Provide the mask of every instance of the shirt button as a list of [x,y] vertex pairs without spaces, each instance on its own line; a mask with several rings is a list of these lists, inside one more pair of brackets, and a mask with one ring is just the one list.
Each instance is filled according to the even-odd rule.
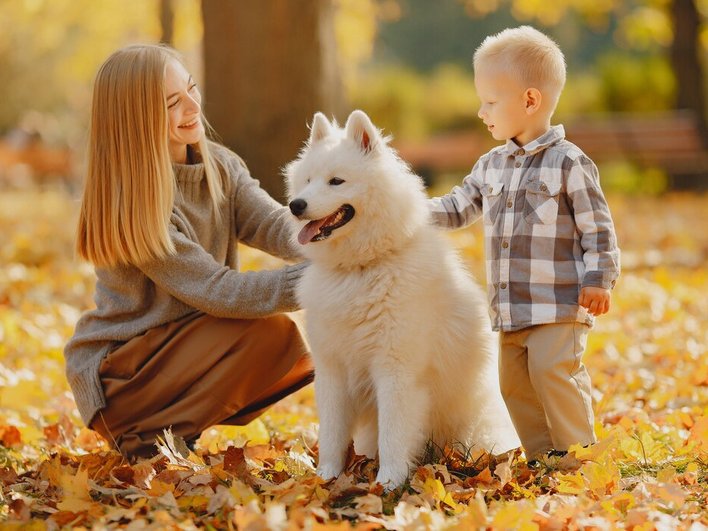
[[516,168],[520,168],[522,164],[521,162],[516,162],[515,165]]
[[521,156],[525,154],[523,153],[525,153],[523,149],[518,149],[520,150],[517,150],[515,154],[518,156]]
[[543,192],[548,191],[548,189],[546,185],[544,184],[542,184],[540,188]]
[[505,240],[502,244],[502,247],[506,249],[507,248],[509,247],[509,243],[506,241]]
[[513,206],[513,202],[512,201],[508,201],[506,205],[509,209],[510,208]]
[[500,286],[501,289],[506,289],[507,285],[506,283],[501,283]]

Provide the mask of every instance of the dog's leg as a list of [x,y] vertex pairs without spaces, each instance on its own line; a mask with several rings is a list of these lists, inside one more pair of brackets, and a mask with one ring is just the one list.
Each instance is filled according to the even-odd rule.
[[415,375],[384,370],[384,374],[379,374],[376,379],[377,402],[379,413],[379,432],[378,445],[380,465],[376,480],[388,490],[395,488],[404,483],[408,476],[410,467],[415,459],[422,451],[426,439],[429,435],[427,422],[430,404],[429,396],[425,392],[421,392]]
[[348,403],[345,386],[342,385],[343,377],[330,367],[324,367],[318,366],[315,381],[316,400],[320,422],[319,443],[319,462],[317,470],[317,474],[324,479],[330,479],[338,476],[344,468],[351,435],[353,419],[353,412],[352,405]]
[[360,412],[358,416],[358,422],[354,431],[353,439],[354,443],[354,450],[357,455],[364,455],[372,460],[376,457],[378,440],[378,423],[377,414],[375,408],[367,407]]

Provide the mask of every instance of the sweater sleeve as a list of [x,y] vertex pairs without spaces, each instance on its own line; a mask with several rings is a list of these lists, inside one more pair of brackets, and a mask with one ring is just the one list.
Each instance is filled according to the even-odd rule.
[[295,289],[305,264],[301,263],[270,271],[240,272],[219,263],[201,246],[178,229],[179,221],[174,214],[169,232],[176,249],[176,253],[167,257],[141,265],[140,269],[159,287],[184,303],[196,309],[218,317],[239,318],[259,318],[278,313],[299,310],[295,294]]
[[258,180],[252,178],[247,168],[237,157],[233,157],[229,165],[231,177],[235,184],[234,200],[235,220],[235,231],[239,241],[285,260],[296,260],[302,257],[299,246],[293,237],[290,212],[288,208],[280,204],[261,188]]

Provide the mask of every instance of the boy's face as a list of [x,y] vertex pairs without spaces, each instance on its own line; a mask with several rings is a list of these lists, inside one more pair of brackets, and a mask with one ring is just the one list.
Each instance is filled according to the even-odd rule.
[[505,141],[511,139],[522,146],[538,137],[536,123],[533,113],[529,112],[527,89],[512,75],[495,66],[480,65],[475,68],[475,84],[480,103],[478,114],[485,124],[495,140]]

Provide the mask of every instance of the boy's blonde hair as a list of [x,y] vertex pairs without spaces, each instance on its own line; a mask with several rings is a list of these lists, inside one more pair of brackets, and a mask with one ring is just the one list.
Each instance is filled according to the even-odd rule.
[[516,28],[508,28],[494,35],[487,37],[477,49],[474,55],[474,67],[476,71],[481,63],[501,68],[518,78],[520,82],[528,88],[536,88],[549,97],[553,108],[555,108],[566,80],[566,66],[564,56],[557,44],[546,35],[530,26],[521,26]]
[[[175,252],[168,229],[176,191],[175,177],[169,152],[168,127],[169,123],[165,89],[166,66],[173,60],[183,63],[176,50],[160,45],[132,45],[114,52],[99,69],[94,84],[88,147],[88,167],[77,231],[76,249],[79,256],[98,266],[114,266],[124,264],[140,264]],[[224,198],[223,184],[214,160],[210,155],[206,138],[202,138],[195,148],[201,154],[215,213]]]

